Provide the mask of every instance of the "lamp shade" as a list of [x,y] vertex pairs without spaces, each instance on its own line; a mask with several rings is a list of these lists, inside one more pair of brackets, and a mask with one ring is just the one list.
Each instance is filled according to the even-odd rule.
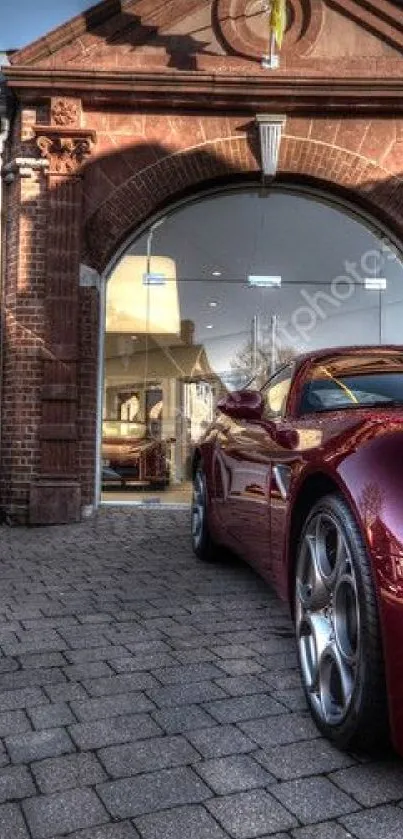
[[151,333],[157,335],[180,335],[180,312],[175,261],[167,257],[151,256],[149,263],[146,256],[127,255],[121,259],[108,281],[106,300],[106,332],[137,334]]

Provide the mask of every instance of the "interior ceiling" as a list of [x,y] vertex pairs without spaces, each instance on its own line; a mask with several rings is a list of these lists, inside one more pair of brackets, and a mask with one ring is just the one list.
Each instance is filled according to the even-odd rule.
[[[213,364],[228,368],[237,350],[250,340],[252,317],[258,312],[267,329],[272,314],[276,313],[282,321],[291,323],[305,308],[305,319],[310,317],[309,309],[312,296],[318,293],[330,295],[330,303],[324,305],[325,317],[316,316],[315,330],[308,335],[312,346],[376,342],[379,295],[365,290],[362,284],[366,276],[373,276],[374,253],[379,255],[381,244],[377,237],[357,220],[321,202],[304,196],[251,189],[212,196],[184,206],[166,217],[164,223],[155,230],[152,241],[152,253],[175,259],[180,301],[180,317],[195,322],[195,342],[204,345]],[[387,314],[391,340],[398,340],[402,315],[403,281],[402,265],[391,250],[391,258],[385,259],[381,271],[387,278],[387,291],[383,293],[382,303]],[[332,282],[346,275],[347,264],[362,283],[343,304],[331,297]],[[250,274],[282,276],[282,289],[251,288],[246,280]],[[129,249],[130,253],[142,254],[146,252],[147,231]],[[106,354],[115,354],[119,338],[107,336]],[[298,349],[307,349],[301,343],[297,335]]]

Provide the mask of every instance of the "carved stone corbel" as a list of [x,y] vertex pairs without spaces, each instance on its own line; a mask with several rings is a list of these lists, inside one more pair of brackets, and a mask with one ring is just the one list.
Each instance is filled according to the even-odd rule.
[[85,161],[90,155],[96,139],[95,131],[59,125],[35,125],[34,130],[36,137],[36,144],[42,157],[48,161],[50,174],[71,175],[77,174]]

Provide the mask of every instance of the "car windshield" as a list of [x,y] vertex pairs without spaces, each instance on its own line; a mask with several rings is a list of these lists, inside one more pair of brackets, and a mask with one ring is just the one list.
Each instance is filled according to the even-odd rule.
[[371,407],[396,407],[403,406],[403,356],[395,354],[363,358],[349,357],[327,360],[313,369],[310,379],[304,386],[300,406],[300,413],[320,412]]

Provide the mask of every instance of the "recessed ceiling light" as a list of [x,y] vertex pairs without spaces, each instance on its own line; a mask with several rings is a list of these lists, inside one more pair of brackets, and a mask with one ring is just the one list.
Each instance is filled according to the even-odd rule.
[[216,308],[218,305],[218,301],[216,300],[211,300],[208,305],[212,308]]
[[214,276],[218,277],[222,275],[222,272],[217,270],[212,272],[212,276]]
[[364,278],[364,287],[368,290],[386,290],[387,286],[387,279],[383,277],[376,278],[372,277],[370,278]]
[[275,276],[253,275],[248,275],[248,284],[251,286],[263,287],[272,288],[277,288],[281,287],[281,283],[282,279],[281,276]]
[[213,324],[208,324],[207,326],[206,324],[206,329],[213,329]]

